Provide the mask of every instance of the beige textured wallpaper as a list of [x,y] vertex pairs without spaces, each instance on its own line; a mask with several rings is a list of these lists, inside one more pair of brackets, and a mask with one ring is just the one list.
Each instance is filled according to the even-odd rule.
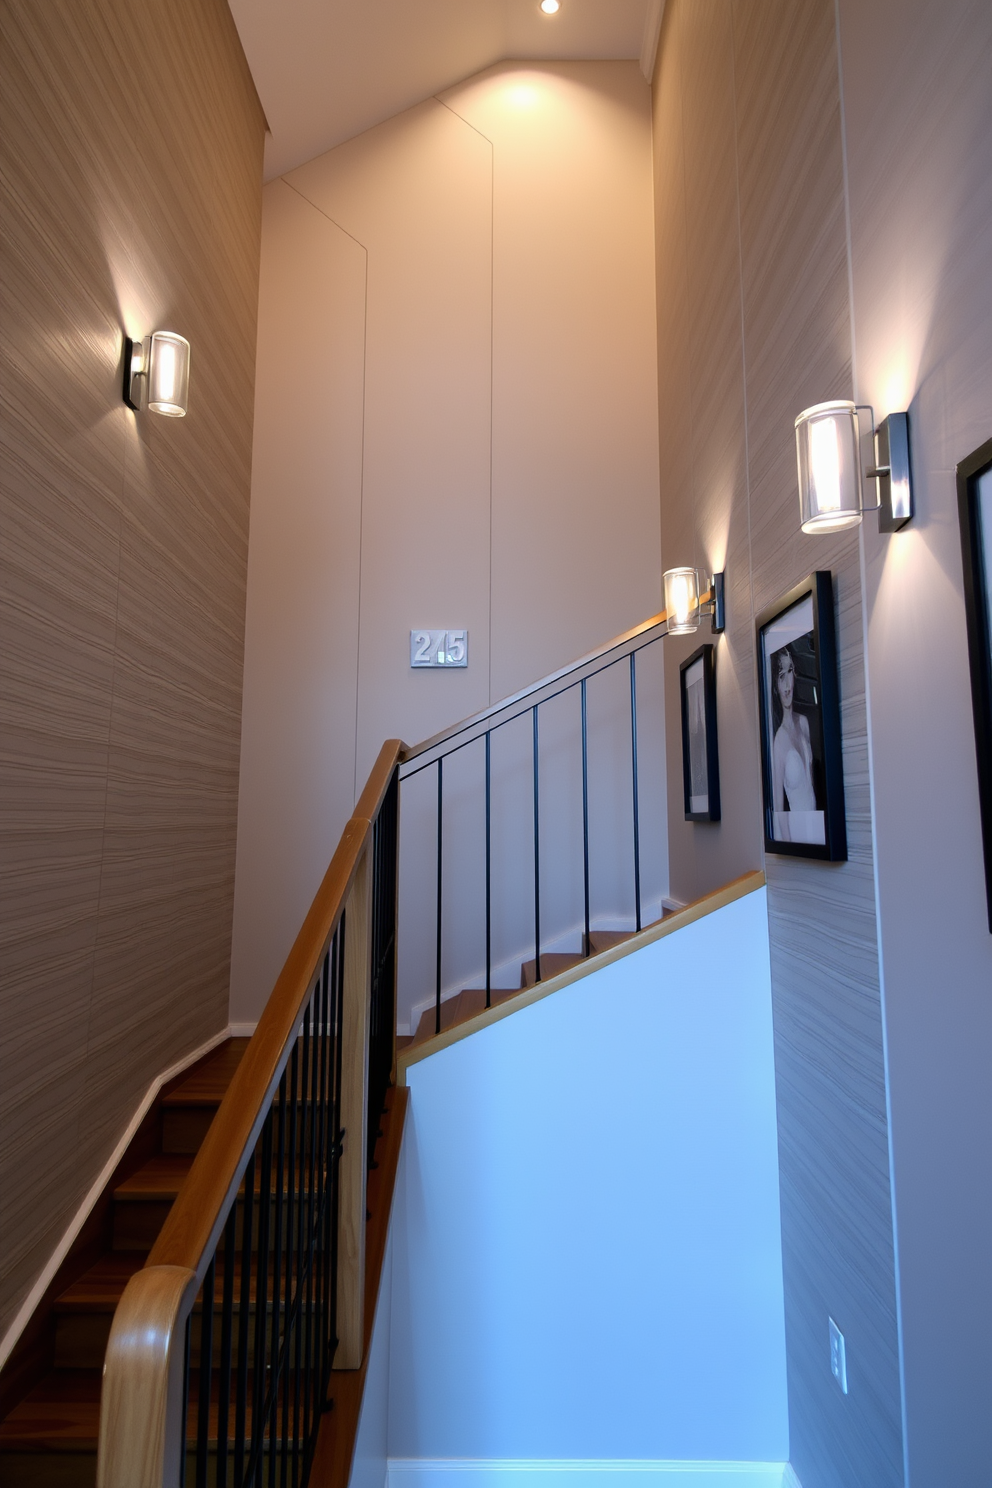
[[[0,1008],[0,1332],[2,1336],[153,1077],[226,1023],[234,869],[264,120],[225,0],[177,0],[172,4],[6,0],[2,8],[3,304],[2,679],[2,1002]],[[120,401],[122,336],[175,328],[192,342],[190,414],[182,421],[132,414]]]
[[[864,609],[858,531],[808,539],[799,530],[793,429],[796,413],[817,401],[852,395],[853,376],[839,75],[834,8],[830,0],[668,0],[654,89],[663,564],[727,570],[727,627],[716,652],[722,819],[717,825],[684,822],[677,667],[706,634],[668,643],[666,670],[671,885],[674,897],[689,900],[748,868],[764,866],[767,875],[778,1109],[791,1461],[806,1488],[843,1482],[897,1488],[903,1480],[895,1278],[865,681]],[[754,616],[815,569],[830,569],[834,582],[849,859],[831,865],[763,853],[754,636]],[[841,1415],[826,1346],[828,1314],[842,1322],[853,1384]]]

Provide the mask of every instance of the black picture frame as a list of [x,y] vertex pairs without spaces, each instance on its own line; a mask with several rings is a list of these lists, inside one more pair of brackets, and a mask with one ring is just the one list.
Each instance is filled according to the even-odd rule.
[[959,463],[956,470],[969,656],[972,691],[989,928],[992,933],[992,485],[983,491],[983,476],[992,481],[992,442],[991,438]]
[[756,629],[765,847],[768,853],[832,862],[847,861],[847,849],[838,673],[832,577],[829,571],[815,571],[757,616]]
[[680,664],[680,692],[685,820],[695,822],[719,822],[721,817],[717,728],[715,646],[707,642]]

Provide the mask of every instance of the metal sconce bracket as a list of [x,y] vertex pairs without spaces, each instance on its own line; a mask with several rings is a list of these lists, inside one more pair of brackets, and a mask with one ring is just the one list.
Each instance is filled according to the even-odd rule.
[[878,511],[879,533],[897,532],[912,519],[914,513],[909,442],[908,416],[906,412],[892,412],[876,427],[872,405],[857,405],[858,412],[865,411],[870,414],[875,465],[863,471],[864,479],[875,479],[878,499],[874,505],[863,504],[862,511]]
[[123,402],[134,411],[140,411],[142,383],[146,354],[145,343],[125,337],[123,347]]
[[710,590],[711,598],[698,606],[700,619],[706,615],[710,616],[712,633],[718,635],[723,633],[725,629],[725,575],[724,571],[712,574]]

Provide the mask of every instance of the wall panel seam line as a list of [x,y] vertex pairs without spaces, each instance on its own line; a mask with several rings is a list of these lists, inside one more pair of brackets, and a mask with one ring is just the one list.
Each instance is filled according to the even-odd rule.
[[494,142],[438,95],[433,95],[436,102],[458,119],[488,144],[490,151],[490,324],[489,328],[490,352],[489,421],[489,572],[488,587],[487,690],[488,704],[492,705],[492,638],[493,634],[492,615],[493,583],[493,411],[494,389],[494,279],[495,251],[494,247],[495,227],[495,153]]
[[368,289],[369,248],[319,206],[284,175],[280,179],[303,200],[362,249],[365,259],[363,295],[363,346],[360,459],[357,616],[355,666],[355,720],[353,766],[353,803],[358,799],[358,772],[360,705],[360,670],[362,615],[362,592],[364,517],[364,497],[367,367]]
[[[908,1420],[900,1258],[891,1097],[884,948],[882,932],[877,829],[867,578],[864,527],[862,522],[858,534],[865,700],[865,715],[869,809],[871,830],[876,949],[878,970],[891,1225],[892,1229],[894,1299],[899,1382],[904,1488],[910,1488]],[[834,0],[837,69],[851,348],[852,392],[856,401],[859,396],[848,147],[846,119],[840,8],[839,0]]]
[[[679,99],[681,134],[682,195],[683,221],[683,256],[686,308],[688,313],[690,344],[692,335],[692,310],[690,290],[689,259],[689,234],[687,152],[685,108],[685,83],[683,63],[684,48],[681,44],[678,49]],[[689,380],[688,414],[690,461],[690,500],[692,520],[692,547],[693,565],[697,566],[697,538],[695,432],[694,425],[692,376],[691,365],[687,368]],[[682,17],[679,11],[678,19],[681,24]]]
[[[739,289],[744,465],[745,510],[747,514],[749,630],[750,636],[754,636],[754,577],[750,456],[746,330],[744,286],[740,171],[739,124],[737,65],[737,39],[734,21],[734,5],[729,6],[731,45],[731,73],[733,97],[733,130]],[[760,754],[757,758],[756,788],[759,800],[762,787]],[[756,689],[754,724],[759,728],[757,693]],[[763,841],[760,850],[762,868],[766,864]]]

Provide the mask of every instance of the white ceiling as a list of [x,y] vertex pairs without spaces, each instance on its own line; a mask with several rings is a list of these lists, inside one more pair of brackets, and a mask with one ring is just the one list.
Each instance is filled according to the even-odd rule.
[[663,0],[563,0],[556,16],[543,15],[538,0],[228,0],[271,131],[266,144],[265,176],[269,180],[431,95],[502,59],[608,59],[652,57]]

